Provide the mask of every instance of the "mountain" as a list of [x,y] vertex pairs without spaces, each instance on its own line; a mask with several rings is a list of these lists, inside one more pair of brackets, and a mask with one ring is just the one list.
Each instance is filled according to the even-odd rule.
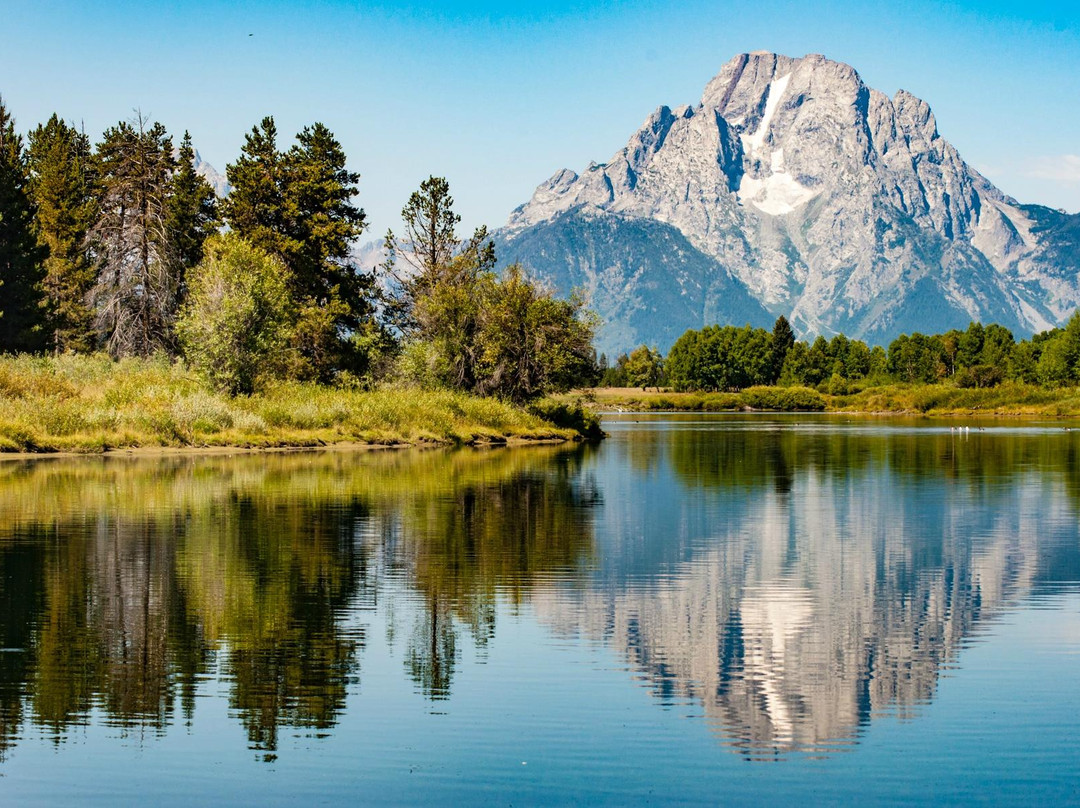
[[734,57],[706,87],[698,105],[657,109],[614,157],[577,173],[563,168],[542,184],[495,235],[502,263],[520,262],[562,291],[581,288],[604,321],[597,347],[611,354],[644,342],[666,349],[683,330],[715,322],[766,325],[783,313],[802,337],[842,333],[881,344],[906,331],[938,332],[976,320],[999,322],[1023,336],[1064,322],[1080,302],[1080,218],[1037,205],[1020,205],[971,167],[940,134],[929,105],[902,89],[891,98],[865,85],[853,67],[812,54],[799,59],[757,51]]
[[195,170],[198,175],[203,177],[214,190],[216,194],[219,198],[224,198],[230,192],[231,188],[225,176],[220,173],[209,163],[205,161],[197,150],[195,150],[194,161]]
[[[195,173],[205,179],[214,191],[218,198],[224,198],[230,192],[231,188],[225,176],[216,170],[213,165],[203,159],[199,151],[195,148],[193,162]],[[180,152],[179,147],[173,146],[173,158],[179,158]]]

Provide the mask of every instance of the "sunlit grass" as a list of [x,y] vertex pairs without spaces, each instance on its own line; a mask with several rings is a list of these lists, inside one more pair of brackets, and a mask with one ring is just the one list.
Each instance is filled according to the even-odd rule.
[[602,410],[621,409],[637,411],[704,411],[772,410],[787,411],[816,410],[847,412],[896,413],[921,413],[933,415],[962,415],[966,414],[1007,415],[1080,416],[1080,388],[1049,388],[1036,385],[1008,382],[995,387],[983,389],[961,388],[951,384],[914,385],[910,384],[891,384],[867,386],[844,395],[833,395],[808,388],[758,387],[736,392],[711,393],[701,392],[675,392],[653,388],[646,391],[636,388],[599,388],[574,394]]
[[208,390],[199,377],[181,364],[164,359],[112,361],[107,355],[46,357],[21,355],[0,357],[0,451],[55,451],[100,452],[113,448],[238,446],[251,447],[313,446],[349,442],[383,444],[502,442],[511,439],[565,439],[575,436],[572,429],[559,428],[535,414],[498,400],[479,398],[447,390],[386,389],[373,391],[345,390],[311,384],[281,383],[253,396],[233,398]]

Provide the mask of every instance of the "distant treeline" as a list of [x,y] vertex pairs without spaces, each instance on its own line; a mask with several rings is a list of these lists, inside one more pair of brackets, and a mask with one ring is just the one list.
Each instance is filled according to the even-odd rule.
[[226,168],[230,195],[222,200],[196,171],[191,137],[185,132],[177,148],[167,129],[140,116],[110,127],[95,145],[84,132],[54,115],[23,138],[0,100],[0,353],[107,352],[114,357],[165,355],[184,359],[222,391],[245,394],[277,378],[366,387],[384,381],[447,387],[521,402],[592,379],[597,369],[592,344],[595,321],[578,300],[559,300],[515,267],[496,277],[494,248],[484,227],[463,241],[455,232],[459,221],[446,180],[430,176],[410,198],[403,211],[404,236],[387,235],[388,259],[378,268],[357,268],[351,249],[367,226],[365,212],[354,204],[359,175],[347,169],[345,152],[331,131],[320,122],[304,127],[287,149],[279,148],[275,121],[267,116],[247,134],[240,156]]
[[911,334],[898,337],[886,349],[836,334],[831,340],[820,336],[811,343],[796,340],[787,319],[779,317],[771,333],[763,328],[716,326],[687,331],[677,340],[666,357],[645,345],[618,357],[613,367],[601,356],[602,382],[605,386],[669,386],[679,391],[735,391],[757,385],[808,386],[832,394],[846,394],[854,387],[871,384],[948,382],[963,388],[989,388],[1008,380],[1053,387],[1080,384],[1080,313],[1074,314],[1064,328],[1056,328],[1017,342],[1009,330],[997,324],[984,325],[973,321],[965,331],[955,329],[938,335]]

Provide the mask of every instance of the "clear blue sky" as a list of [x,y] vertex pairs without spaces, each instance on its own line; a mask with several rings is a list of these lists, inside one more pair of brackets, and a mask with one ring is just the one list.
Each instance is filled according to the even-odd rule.
[[94,137],[138,107],[177,134],[188,128],[203,156],[220,170],[238,154],[245,132],[264,115],[273,114],[286,144],[305,123],[322,120],[339,136],[353,169],[361,173],[359,202],[369,213],[371,238],[398,224],[398,214],[409,193],[430,173],[448,177],[466,226],[502,224],[513,207],[529,198],[535,186],[562,166],[576,170],[612,155],[657,105],[695,103],[708,80],[736,53],[765,48],[795,56],[816,52],[854,65],[867,83],[890,94],[903,87],[930,102],[944,136],[1000,187],[1020,200],[1080,211],[1080,4],[1073,2],[823,2],[779,0],[632,2],[382,2],[267,0],[261,2],[88,0],[0,0],[0,91],[23,131],[55,111],[72,122],[81,120]]

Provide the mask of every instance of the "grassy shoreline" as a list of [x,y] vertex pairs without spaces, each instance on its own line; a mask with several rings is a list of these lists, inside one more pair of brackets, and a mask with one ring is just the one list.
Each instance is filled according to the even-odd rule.
[[21,355],[0,357],[0,453],[30,455],[46,453],[95,454],[120,451],[293,449],[338,446],[494,445],[530,442],[560,442],[584,437],[589,424],[588,415],[564,406],[533,407],[531,412],[504,402],[445,390],[387,389],[372,391],[347,390],[302,383],[279,383],[254,396],[233,398],[211,391],[191,369],[164,359],[114,361],[102,355],[47,357]]
[[1051,388],[1015,383],[1005,383],[996,387],[983,389],[960,388],[946,384],[925,385],[893,384],[870,387],[844,394],[830,394],[807,388],[756,387],[733,393],[674,392],[655,388],[643,391],[639,388],[596,388],[574,394],[599,411],[665,412],[674,411],[708,412],[768,411],[916,415],[949,417],[964,416],[1037,417],[1080,417],[1080,388]]

